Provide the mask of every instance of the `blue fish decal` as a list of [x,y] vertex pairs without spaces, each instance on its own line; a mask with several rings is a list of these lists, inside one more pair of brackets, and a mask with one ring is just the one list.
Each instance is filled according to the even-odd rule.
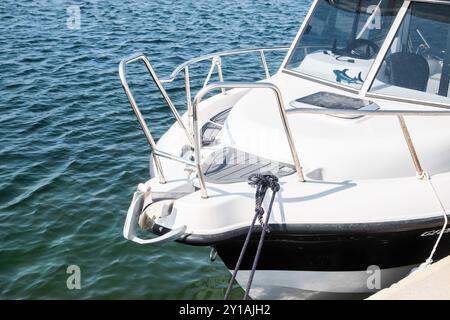
[[336,80],[338,83],[345,82],[348,84],[361,84],[364,82],[362,78],[362,73],[360,72],[357,77],[352,78],[346,73],[350,70],[349,69],[348,69],[341,70],[333,70],[333,72],[336,76]]

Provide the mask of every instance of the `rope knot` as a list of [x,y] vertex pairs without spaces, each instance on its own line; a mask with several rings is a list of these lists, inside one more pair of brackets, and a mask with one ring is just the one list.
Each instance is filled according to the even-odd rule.
[[255,195],[255,213],[258,217],[258,219],[265,232],[269,233],[270,231],[268,227],[264,223],[262,218],[264,214],[264,210],[262,206],[268,188],[270,188],[274,194],[280,190],[280,186],[278,182],[279,181],[277,177],[273,175],[269,174],[253,174],[248,177],[249,185],[253,186],[257,188]]
[[256,187],[265,195],[265,193],[269,187],[273,192],[277,192],[280,190],[279,179],[275,175],[267,174],[251,174],[248,179],[249,181],[249,185]]
[[264,214],[264,209],[261,207],[256,207],[255,209],[255,213],[260,217],[262,217]]

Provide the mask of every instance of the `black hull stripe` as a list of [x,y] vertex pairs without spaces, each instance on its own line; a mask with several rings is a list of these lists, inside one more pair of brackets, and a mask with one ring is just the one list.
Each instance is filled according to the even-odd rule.
[[[364,271],[370,266],[375,265],[382,269],[386,269],[419,264],[425,261],[428,257],[438,236],[422,236],[428,229],[411,231],[360,235],[350,233],[345,235],[268,235],[263,247],[257,270],[321,271],[329,272],[336,271]],[[215,246],[227,269],[234,270],[243,242],[243,238],[220,243]],[[258,239],[254,238],[250,243],[240,269],[245,270],[250,270],[252,265],[256,250]],[[450,233],[446,233],[443,237],[434,257],[436,261],[450,254]]]
[[[421,230],[421,232],[442,228],[444,221],[443,216],[437,216],[432,218],[372,223],[312,224],[270,224],[271,235],[337,235],[356,235],[379,234],[414,231]],[[248,231],[248,227],[246,227],[217,234],[186,234],[176,241],[190,245],[201,246],[209,246],[218,244],[244,236]],[[156,224],[152,229],[152,233],[159,235],[165,234],[171,230]],[[254,234],[260,234],[260,227],[256,226]],[[448,217],[450,221],[450,215]]]

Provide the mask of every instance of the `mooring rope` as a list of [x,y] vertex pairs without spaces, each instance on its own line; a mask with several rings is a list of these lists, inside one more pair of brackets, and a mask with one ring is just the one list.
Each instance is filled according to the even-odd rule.
[[425,266],[429,265],[433,262],[433,258],[435,253],[442,238],[447,228],[448,224],[448,220],[447,213],[442,201],[439,196],[436,189],[431,180],[431,177],[427,174],[425,178],[430,186],[435,198],[439,205],[443,213],[444,221],[444,223],[440,233],[436,242],[428,258],[425,262]]
[[[261,234],[249,278],[245,291],[244,300],[248,299],[251,287],[265,237],[266,233],[270,232],[268,225],[271,212],[276,193],[280,190],[280,186],[278,182],[278,178],[276,176],[267,174],[254,174],[249,176],[249,185],[256,187],[255,200],[255,214],[249,229],[234,270],[226,291],[224,298],[226,300],[228,299],[230,293],[249,243],[257,219],[258,219],[262,228]],[[272,195],[264,223],[263,220],[264,210],[262,206],[266,193],[269,188],[272,190]]]
[[417,271],[424,269],[433,263],[433,258],[448,225],[448,219],[446,210],[444,205],[436,189],[431,180],[431,178],[428,173],[424,172],[424,173],[422,178],[428,183],[435,198],[442,211],[443,215],[444,221],[441,231],[432,249],[428,258],[421,264],[413,269],[410,273],[411,274]]

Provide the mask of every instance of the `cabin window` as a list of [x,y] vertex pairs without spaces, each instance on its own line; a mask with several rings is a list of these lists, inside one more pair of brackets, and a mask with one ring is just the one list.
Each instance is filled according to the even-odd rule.
[[371,92],[391,96],[395,96],[418,100],[449,104],[450,62],[450,5],[426,3],[417,3],[412,4],[396,36],[372,85]]
[[303,34],[296,45],[287,63],[287,69],[325,80],[338,83],[356,88],[360,88],[366,77],[403,1],[397,0],[320,0],[317,5],[309,22]]

